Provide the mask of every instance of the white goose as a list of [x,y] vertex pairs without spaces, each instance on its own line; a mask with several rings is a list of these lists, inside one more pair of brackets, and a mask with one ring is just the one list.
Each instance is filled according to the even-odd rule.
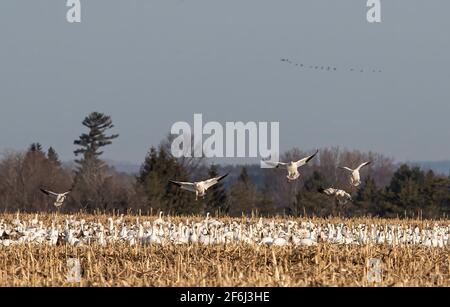
[[288,241],[283,237],[275,237],[273,241],[273,245],[278,246],[284,246],[288,244]]
[[265,237],[263,237],[260,242],[259,244],[261,245],[265,245],[270,246],[272,245],[274,240],[273,237],[269,236]]
[[52,220],[51,227],[51,228],[48,234],[49,244],[52,245],[56,245],[58,241],[58,238],[59,234],[56,228],[55,227],[54,223]]
[[360,164],[357,168],[353,169],[352,169],[348,167],[340,167],[338,168],[343,169],[348,171],[351,173],[350,182],[352,185],[356,187],[360,185],[361,184],[360,173],[360,169],[365,166],[371,163],[371,161],[370,161]]
[[282,162],[262,161],[265,163],[270,166],[277,168],[286,168],[288,172],[287,178],[289,182],[298,179],[300,176],[300,172],[299,174],[298,168],[304,165],[317,155],[318,151],[317,149],[316,152],[313,154],[297,161],[291,161],[287,163],[286,162]]
[[335,197],[335,198],[340,205],[345,205],[347,202],[352,200],[352,198],[350,194],[343,190],[330,187],[330,188],[325,189],[321,188],[318,189],[318,192],[322,193],[326,195]]
[[163,215],[163,211],[160,211],[159,214],[159,218],[154,221],[153,224],[155,225],[159,225],[164,224],[164,221],[162,217]]
[[197,201],[199,196],[203,198],[204,198],[208,189],[216,184],[227,176],[229,174],[225,174],[225,175],[220,176],[201,181],[190,183],[192,182],[183,182],[170,180],[170,182],[178,186],[182,189],[193,192],[195,192]]
[[69,191],[62,193],[57,193],[47,190],[41,188],[40,190],[45,194],[52,197],[56,198],[54,205],[55,207],[59,207],[63,204],[67,197],[67,196],[71,191],[70,189]]

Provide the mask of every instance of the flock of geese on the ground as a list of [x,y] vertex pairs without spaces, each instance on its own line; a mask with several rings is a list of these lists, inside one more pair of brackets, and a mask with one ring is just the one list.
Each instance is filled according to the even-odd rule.
[[302,221],[258,218],[260,220],[240,219],[225,219],[221,221],[212,218],[208,215],[202,220],[192,218],[178,223],[171,221],[171,217],[164,217],[161,211],[159,217],[149,221],[145,217],[128,218],[126,222],[123,215],[108,218],[104,226],[100,221],[87,221],[70,216],[63,218],[56,216],[46,221],[47,225],[36,215],[27,219],[21,219],[19,213],[11,221],[0,220],[0,248],[21,244],[39,244],[58,245],[65,244],[76,246],[97,244],[103,246],[112,244],[143,245],[203,245],[248,244],[255,246],[314,246],[320,243],[356,245],[419,245],[431,247],[446,248],[450,246],[450,225],[424,223],[420,225],[406,224],[353,224],[322,222]]
[[[201,181],[189,182],[170,180],[170,183],[174,184],[182,189],[195,193],[195,201],[200,197],[205,198],[207,190],[215,185],[225,178],[228,174],[227,174]],[[263,161],[266,165],[275,168],[287,169],[287,179],[289,183],[296,180],[300,177],[299,168],[305,165],[318,154],[318,149],[313,155],[311,155],[296,161],[285,162]],[[352,200],[351,194],[345,191],[345,190],[333,187],[324,188],[322,187],[317,190],[319,192],[334,198],[336,202],[336,205],[343,205]],[[361,182],[360,169],[368,165],[372,162],[366,161],[353,169],[349,167],[339,167],[339,168],[349,172],[349,181],[352,187],[356,187],[360,186]],[[63,193],[58,193],[45,189],[40,188],[42,192],[51,197],[55,198],[54,206],[59,207],[63,204],[71,190]]]

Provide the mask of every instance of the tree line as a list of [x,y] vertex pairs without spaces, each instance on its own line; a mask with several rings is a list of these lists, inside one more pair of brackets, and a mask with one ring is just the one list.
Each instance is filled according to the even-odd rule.
[[[24,152],[4,152],[0,162],[0,206],[3,211],[13,212],[18,210],[27,212],[50,211],[75,212],[82,210],[86,212],[107,211],[125,212],[129,210],[147,213],[155,213],[161,210],[171,214],[203,214],[239,216],[243,214],[265,216],[285,214],[296,216],[328,216],[333,215],[354,216],[413,217],[434,218],[448,216],[450,209],[450,178],[407,165],[396,167],[392,160],[378,153],[365,153],[337,148],[324,148],[307,166],[300,169],[301,179],[288,184],[285,172],[278,169],[262,169],[255,165],[236,166],[210,165],[205,160],[196,158],[176,158],[170,153],[171,136],[166,137],[158,146],[151,147],[146,155],[138,175],[122,174],[106,164],[101,158],[104,149],[120,136],[108,132],[114,127],[111,117],[94,111],[81,122],[87,130],[74,143],[75,167],[69,167],[61,162],[55,149],[51,146],[45,151],[40,143],[33,143]],[[221,182],[209,189],[204,200],[195,201],[193,194],[169,184],[169,180],[194,181],[217,176],[229,172],[228,182]],[[319,188],[332,186],[344,189],[352,194],[353,202],[341,207],[336,207],[333,200],[317,192]],[[363,181],[361,187],[355,188],[349,184],[348,174],[337,166],[354,166],[362,161],[373,161],[362,173]],[[60,209],[54,208],[51,199],[41,193],[39,188],[46,188],[59,192],[73,189],[67,201]],[[308,154],[295,148],[281,155],[283,161],[297,160]]]

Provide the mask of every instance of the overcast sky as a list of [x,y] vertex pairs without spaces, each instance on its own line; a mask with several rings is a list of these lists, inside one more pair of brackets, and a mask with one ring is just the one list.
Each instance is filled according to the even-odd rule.
[[[73,159],[73,141],[83,130],[80,122],[87,113],[97,110],[111,115],[120,136],[105,152],[105,156],[114,160],[141,162],[152,143],[156,145],[176,121],[193,121],[193,112],[203,113],[204,121],[280,121],[280,148],[284,150],[295,146],[305,150],[337,145],[351,149],[380,152],[397,160],[448,160],[450,156],[450,18],[450,0],[406,0],[382,1],[382,23],[370,25],[366,20],[366,0],[307,0],[82,0],[82,23],[70,25],[66,20],[65,0],[1,0],[0,8],[0,152],[8,149],[21,150],[37,140],[46,147],[53,145],[63,160]],[[337,67],[333,72],[298,67],[281,62],[280,58],[288,58],[297,63]],[[381,69],[382,73],[372,73],[371,69]],[[350,72],[353,67],[365,72]]]

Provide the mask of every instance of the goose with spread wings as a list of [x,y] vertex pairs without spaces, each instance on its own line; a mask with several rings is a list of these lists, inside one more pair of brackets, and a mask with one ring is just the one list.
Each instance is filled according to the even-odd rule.
[[206,191],[213,186],[223,179],[229,174],[227,172],[227,174],[202,181],[194,182],[185,182],[170,180],[170,182],[178,186],[182,189],[193,192],[197,195],[196,196],[195,200],[198,200],[198,196],[204,198],[206,194]]
[[72,191],[70,190],[68,191],[63,193],[59,193],[53,192],[42,188],[39,190],[45,194],[51,197],[55,198],[54,206],[57,207],[58,207],[62,206],[67,197],[67,195]]
[[351,173],[350,180],[351,185],[355,186],[356,187],[360,185],[361,184],[360,173],[360,169],[365,166],[371,163],[371,161],[370,161],[360,164],[356,169],[352,169],[348,167],[340,167],[338,168],[343,169],[348,171]]
[[348,201],[352,201],[352,198],[350,194],[345,191],[341,189],[338,189],[331,187],[326,189],[322,188],[319,188],[318,191],[319,192],[329,196],[335,197],[335,198],[337,202],[336,204],[345,205]]
[[288,173],[287,178],[289,182],[298,179],[300,176],[300,172],[299,174],[298,168],[306,164],[317,155],[318,151],[317,149],[316,152],[313,154],[297,161],[291,161],[287,163],[283,162],[281,162],[263,161],[268,165],[277,168],[283,168],[287,169]]

